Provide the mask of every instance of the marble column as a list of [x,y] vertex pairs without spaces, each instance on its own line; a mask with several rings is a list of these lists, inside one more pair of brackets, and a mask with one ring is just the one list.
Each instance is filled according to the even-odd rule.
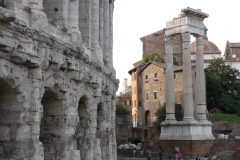
[[108,66],[109,50],[109,0],[103,0],[103,5],[104,11],[103,16],[104,14],[104,18],[103,27],[104,25],[103,32],[103,37],[104,35],[103,40],[103,60],[105,65]]
[[197,83],[196,90],[197,110],[197,116],[199,121],[205,121],[207,120],[206,115],[206,86],[204,69],[204,65],[203,50],[203,37],[199,35],[197,36],[196,37],[196,85]]
[[193,97],[192,78],[192,70],[191,61],[190,44],[190,40],[191,34],[188,32],[182,34],[183,48],[183,97],[184,103],[183,101],[184,107],[184,121],[189,121],[194,120],[193,115]]
[[165,48],[166,58],[165,62],[166,68],[165,67],[166,77],[166,117],[165,121],[174,121],[176,120],[175,115],[174,97],[174,81],[173,64],[173,41],[171,36],[167,36],[166,38],[165,36]]

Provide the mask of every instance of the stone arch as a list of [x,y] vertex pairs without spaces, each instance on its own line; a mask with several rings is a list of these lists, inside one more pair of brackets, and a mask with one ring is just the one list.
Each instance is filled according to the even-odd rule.
[[62,101],[57,98],[57,93],[56,93],[51,90],[45,90],[41,102],[43,106],[43,111],[40,128],[40,133],[39,140],[43,143],[44,153],[44,159],[55,159],[57,155],[58,154],[65,150],[65,146],[64,143],[61,138],[64,136],[64,126],[67,121],[67,117],[63,116],[62,109]]
[[150,112],[151,111],[147,110],[145,112],[145,126],[151,126],[151,117]]
[[[30,126],[28,126],[23,118],[21,118],[21,115],[23,115],[24,108],[23,107],[23,103],[18,101],[16,92],[12,87],[12,86],[2,79],[0,79],[0,151],[1,149],[0,155],[0,159],[5,159],[3,158],[10,159],[15,157],[22,158],[23,158],[27,155],[24,155],[27,149],[29,148],[19,148],[23,144],[22,139],[26,141],[30,141],[31,137],[26,133],[29,133],[31,129]],[[31,153],[32,149],[29,149],[30,153]],[[17,152],[17,149],[19,149],[19,152]],[[20,152],[23,155],[19,155]]]
[[84,157],[84,148],[83,144],[87,135],[88,131],[88,130],[91,126],[90,125],[91,122],[90,115],[91,114],[88,109],[90,104],[90,98],[86,95],[84,95],[80,97],[78,104],[77,112],[78,112],[79,121],[76,127],[75,136],[75,138],[77,142],[77,149],[80,150],[81,155],[81,159],[85,158]]
[[98,104],[97,109],[97,132],[96,136],[97,138],[101,138],[101,130],[104,126],[103,125],[104,121],[103,123],[104,119],[104,113],[103,115],[104,111],[104,107],[103,109],[104,105],[102,102]]

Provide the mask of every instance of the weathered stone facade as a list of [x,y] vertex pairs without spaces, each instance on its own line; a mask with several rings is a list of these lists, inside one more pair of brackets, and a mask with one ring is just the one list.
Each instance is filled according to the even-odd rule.
[[38,160],[81,160],[116,160],[115,115],[115,96],[118,86],[118,81],[115,77],[115,71],[112,64],[112,30],[113,0],[92,0],[90,1],[80,0],[5,0],[0,9],[0,152],[0,159],[7,160],[11,159]]

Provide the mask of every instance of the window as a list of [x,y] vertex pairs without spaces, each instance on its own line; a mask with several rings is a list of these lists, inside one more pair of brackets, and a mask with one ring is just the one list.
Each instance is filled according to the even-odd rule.
[[145,79],[148,80],[148,75],[145,75]]
[[154,34],[155,37],[159,37],[159,34]]
[[147,91],[146,96],[146,101],[149,101],[149,93]]
[[174,79],[176,79],[176,74],[174,74]]
[[136,100],[134,100],[134,105],[136,108]]
[[154,91],[154,100],[157,100],[157,93],[158,92]]
[[194,55],[193,58],[193,60],[196,60],[196,55]]
[[129,106],[130,104],[131,106],[131,100],[126,100],[125,103],[125,105]]
[[195,73],[195,78],[196,76],[196,71]]
[[141,106],[141,101],[139,101],[139,106]]
[[155,76],[153,77],[158,78],[158,73],[155,73]]

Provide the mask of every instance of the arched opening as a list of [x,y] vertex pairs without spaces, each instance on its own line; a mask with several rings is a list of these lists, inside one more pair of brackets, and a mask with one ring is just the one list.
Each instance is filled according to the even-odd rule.
[[97,112],[97,138],[101,138],[101,128],[103,127],[102,124],[104,119],[103,114],[103,103],[101,103],[98,105]]
[[0,155],[0,159],[10,159],[13,153],[12,153],[15,147],[10,143],[15,139],[16,135],[12,137],[11,138],[11,133],[16,133],[17,125],[16,127],[17,122],[19,124],[20,111],[22,106],[18,102],[13,89],[7,83],[2,80],[0,80],[0,146],[1,150]]
[[83,141],[85,138],[86,133],[86,129],[90,126],[88,126],[88,121],[90,117],[88,112],[87,111],[87,102],[88,100],[86,96],[84,96],[80,98],[78,106],[78,110],[79,122],[76,127],[75,137],[77,142],[77,149],[80,150],[81,156],[83,160],[83,154],[82,154],[84,151],[84,146],[82,145]]
[[145,112],[145,126],[151,126],[151,120],[150,111],[148,110],[146,111]]
[[58,115],[59,109],[61,105],[61,101],[56,99],[54,96],[55,94],[54,92],[47,90],[46,90],[44,94],[41,102],[43,106],[43,116],[41,120],[40,130],[40,134],[39,139],[43,144],[44,150],[44,159],[55,159],[56,157],[56,152],[57,152],[61,151],[60,146],[60,139],[59,141],[60,136],[58,132],[58,129],[60,125],[59,122],[59,117]]

